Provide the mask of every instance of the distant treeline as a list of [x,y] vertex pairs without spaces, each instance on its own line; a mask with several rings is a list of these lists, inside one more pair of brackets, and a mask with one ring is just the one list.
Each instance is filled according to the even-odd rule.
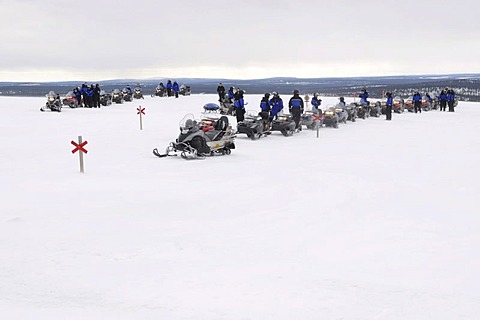
[[[335,78],[277,78],[246,80],[218,79],[180,79],[170,78],[180,83],[191,87],[192,94],[209,93],[216,93],[216,89],[220,81],[227,89],[231,86],[243,89],[248,94],[261,94],[268,92],[276,91],[284,95],[290,95],[295,88],[303,94],[310,94],[317,92],[324,96],[352,96],[363,88],[368,90],[372,98],[381,98],[384,92],[389,91],[396,95],[404,97],[410,96],[417,90],[423,95],[426,91],[436,95],[443,88],[453,88],[460,100],[480,101],[480,74],[471,74],[467,75],[421,76],[377,77]],[[15,82],[0,82],[0,95],[7,96],[43,96],[51,90],[63,95],[86,81],[75,82],[64,82],[23,83]],[[134,86],[139,83],[143,90],[144,95],[149,95],[155,93],[155,88],[161,81],[165,84],[168,79],[159,79],[151,80],[133,79],[123,80],[116,80],[98,81],[102,90],[109,91],[116,89],[121,89],[127,85]],[[87,81],[90,85],[96,83]]]

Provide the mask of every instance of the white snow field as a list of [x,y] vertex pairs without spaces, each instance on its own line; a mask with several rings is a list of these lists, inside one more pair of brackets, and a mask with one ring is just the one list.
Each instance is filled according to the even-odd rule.
[[[46,98],[0,97],[0,318],[8,320],[79,319],[99,320],[122,319],[275,319],[480,319],[480,125],[480,103],[460,102],[455,113],[435,111],[394,115],[390,123],[383,116],[340,125],[338,129],[322,128],[318,139],[315,131],[305,130],[288,138],[276,133],[256,141],[239,135],[231,155],[188,161],[179,157],[157,158],[151,153],[155,146],[161,151],[179,135],[178,123],[188,112],[200,117],[204,103],[216,102],[218,96],[205,94],[176,98],[152,98],[96,109],[63,109],[62,113],[39,112]],[[81,135],[86,142],[85,173],[80,173],[78,153],[72,154],[71,142]],[[258,110],[261,95],[246,95],[247,109]],[[146,109],[141,131],[136,110],[140,105]],[[325,97],[323,107],[338,99]]]

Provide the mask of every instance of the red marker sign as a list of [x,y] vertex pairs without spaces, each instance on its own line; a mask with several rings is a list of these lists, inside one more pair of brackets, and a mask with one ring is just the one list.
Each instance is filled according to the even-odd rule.
[[76,143],[76,142],[72,140],[70,143],[76,147],[72,150],[72,153],[75,153],[80,150],[82,152],[87,153],[88,151],[83,147],[89,142],[85,141],[81,143]]
[[80,151],[79,153],[80,171],[82,173],[84,173],[84,167],[83,154],[89,152],[83,147],[89,142],[85,141],[82,141],[82,136],[78,136],[78,143],[72,140],[70,143],[76,147],[72,150],[72,154],[77,153],[75,152]]
[[140,130],[143,130],[143,126],[142,115],[145,115],[145,108],[143,108],[140,106],[136,109],[137,111],[137,113],[140,117]]

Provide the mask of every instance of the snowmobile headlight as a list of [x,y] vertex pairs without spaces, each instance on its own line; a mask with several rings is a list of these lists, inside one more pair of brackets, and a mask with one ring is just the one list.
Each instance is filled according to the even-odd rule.
[[326,115],[330,116],[334,114],[334,112],[332,111],[326,111],[325,114]]

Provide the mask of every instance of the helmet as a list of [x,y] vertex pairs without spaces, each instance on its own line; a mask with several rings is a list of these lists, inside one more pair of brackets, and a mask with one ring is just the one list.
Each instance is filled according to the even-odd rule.
[[340,97],[339,100],[343,102],[344,102],[344,97]]
[[272,93],[273,96],[278,96],[279,95],[278,92],[274,91]]
[[318,91],[317,93],[316,91],[314,94],[314,97],[318,97],[319,95]]
[[270,93],[268,92],[266,93],[265,93],[264,97],[268,99],[270,97]]
[[294,90],[293,93],[294,95],[298,95],[299,93],[299,91],[298,90]]

